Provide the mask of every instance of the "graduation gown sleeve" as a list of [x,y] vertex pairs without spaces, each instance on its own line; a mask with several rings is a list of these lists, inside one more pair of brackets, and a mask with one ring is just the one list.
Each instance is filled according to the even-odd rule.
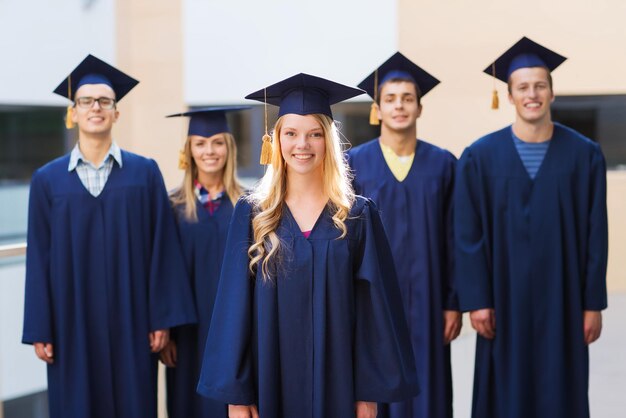
[[583,310],[601,310],[607,308],[606,271],[608,252],[608,232],[606,198],[606,168],[605,161],[599,146],[595,145],[593,153],[591,157],[589,191],[590,198],[589,227],[587,245],[587,262],[583,293]]
[[458,162],[454,196],[455,260],[458,277],[457,286],[459,293],[459,302],[461,311],[469,311],[494,307],[493,302],[491,284],[491,269],[489,264],[488,239],[481,215],[484,212],[481,207],[483,205],[478,171],[470,149],[466,149]]
[[386,235],[378,212],[373,202],[368,200],[360,217],[361,227],[359,240],[360,254],[355,260],[355,295],[354,368],[355,400],[386,402],[392,402],[415,396],[419,393],[413,353],[410,340],[392,256]]
[[240,199],[235,208],[230,224],[218,290],[204,353],[201,372],[197,390],[201,395],[230,404],[247,405],[256,403],[255,385],[251,349],[252,325],[252,314],[254,282],[248,266],[249,261],[247,251],[251,243],[251,205],[244,199]]
[[50,276],[49,272],[50,246],[50,196],[45,184],[45,178],[37,172],[33,176],[30,189],[29,204],[26,267],[25,306],[24,316],[23,343],[31,344],[36,342],[53,343],[52,312],[50,297]]
[[167,329],[177,325],[195,322],[196,316],[189,280],[177,234],[175,222],[162,176],[155,162],[151,160],[151,192],[154,221],[154,227],[152,240],[153,246],[151,255],[149,288],[150,327],[151,331]]
[[453,158],[454,162],[449,165],[450,169],[449,176],[446,180],[443,199],[444,198],[445,221],[443,231],[445,236],[444,240],[445,250],[443,254],[444,260],[443,259],[444,273],[442,279],[443,310],[452,310],[459,311],[458,297],[456,289],[455,270],[454,253],[455,249],[454,242],[454,224],[453,220],[454,212],[454,187],[456,162]]

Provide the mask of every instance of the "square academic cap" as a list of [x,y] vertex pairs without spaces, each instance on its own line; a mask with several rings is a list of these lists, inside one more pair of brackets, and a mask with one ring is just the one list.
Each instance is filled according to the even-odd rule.
[[323,114],[332,118],[332,113],[330,107],[332,105],[364,93],[363,90],[347,86],[322,78],[306,74],[300,73],[248,95],[245,98],[255,100],[269,104],[279,106],[279,117],[291,113],[302,115],[315,114]]
[[[363,90],[347,86],[322,78],[302,73],[300,73],[246,96],[246,99],[256,100],[268,104],[279,106],[279,117],[288,114],[308,115],[313,114],[324,114],[332,119],[331,105],[365,93]],[[267,124],[267,110],[265,116],[265,131],[261,153],[260,164],[269,164],[271,157],[271,138],[268,133]]]
[[90,54],[57,86],[54,92],[73,101],[75,93],[81,85],[90,84],[103,84],[107,85],[113,89],[115,93],[117,103],[133,88],[138,84],[138,81],[107,63]]
[[227,112],[249,109],[251,106],[225,106],[221,107],[210,107],[194,109],[183,113],[172,114],[165,117],[181,117],[185,116],[190,118],[189,122],[188,135],[197,135],[205,137],[210,137],[219,133],[230,132],[226,117]]
[[[484,72],[503,82],[507,83],[511,74],[516,70],[521,68],[536,67],[542,67],[547,69],[551,72],[555,69],[567,59],[559,54],[533,41],[526,37],[525,36],[506,51],[484,70]],[[492,109],[498,109],[499,105],[497,90],[494,82],[494,87],[492,97]]]
[[396,52],[387,60],[378,67],[357,86],[363,89],[376,101],[380,86],[389,80],[397,78],[410,80],[418,86],[418,93],[421,98],[437,85],[440,81],[410,60],[400,52]]
[[535,67],[543,67],[551,71],[555,69],[567,59],[555,52],[533,41],[526,37],[525,36],[506,51],[483,71],[506,83],[510,77],[511,73],[520,68]]

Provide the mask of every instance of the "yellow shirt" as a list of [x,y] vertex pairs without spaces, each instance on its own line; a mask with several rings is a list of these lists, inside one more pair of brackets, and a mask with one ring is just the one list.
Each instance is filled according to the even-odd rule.
[[385,160],[388,166],[396,179],[401,182],[406,178],[409,172],[413,162],[415,154],[414,152],[409,155],[405,156],[398,156],[392,149],[392,148],[385,145],[379,140],[379,143]]

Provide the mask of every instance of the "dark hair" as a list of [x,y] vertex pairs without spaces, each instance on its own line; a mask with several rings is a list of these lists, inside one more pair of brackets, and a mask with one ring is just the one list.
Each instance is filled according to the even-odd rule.
[[394,77],[386,81],[378,86],[377,103],[379,106],[380,104],[382,88],[385,84],[390,83],[394,83],[407,82],[412,84],[415,88],[416,95],[417,99],[417,105],[421,107],[421,92],[418,86],[413,79],[402,77]]
[[[550,70],[546,67],[537,67],[539,68],[543,68],[546,70],[548,78],[548,82],[550,89],[551,92],[553,92],[553,81]],[[507,85],[508,93],[511,94],[512,90],[512,85],[511,78],[510,75],[507,81]]]

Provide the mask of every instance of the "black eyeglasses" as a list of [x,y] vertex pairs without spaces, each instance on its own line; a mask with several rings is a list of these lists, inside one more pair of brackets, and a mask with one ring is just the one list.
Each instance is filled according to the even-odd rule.
[[97,98],[91,97],[79,97],[75,99],[76,104],[81,108],[85,109],[89,109],[93,106],[95,102],[99,102],[98,103],[101,109],[108,110],[114,109],[116,104],[116,100],[112,98],[106,97],[101,97]]

